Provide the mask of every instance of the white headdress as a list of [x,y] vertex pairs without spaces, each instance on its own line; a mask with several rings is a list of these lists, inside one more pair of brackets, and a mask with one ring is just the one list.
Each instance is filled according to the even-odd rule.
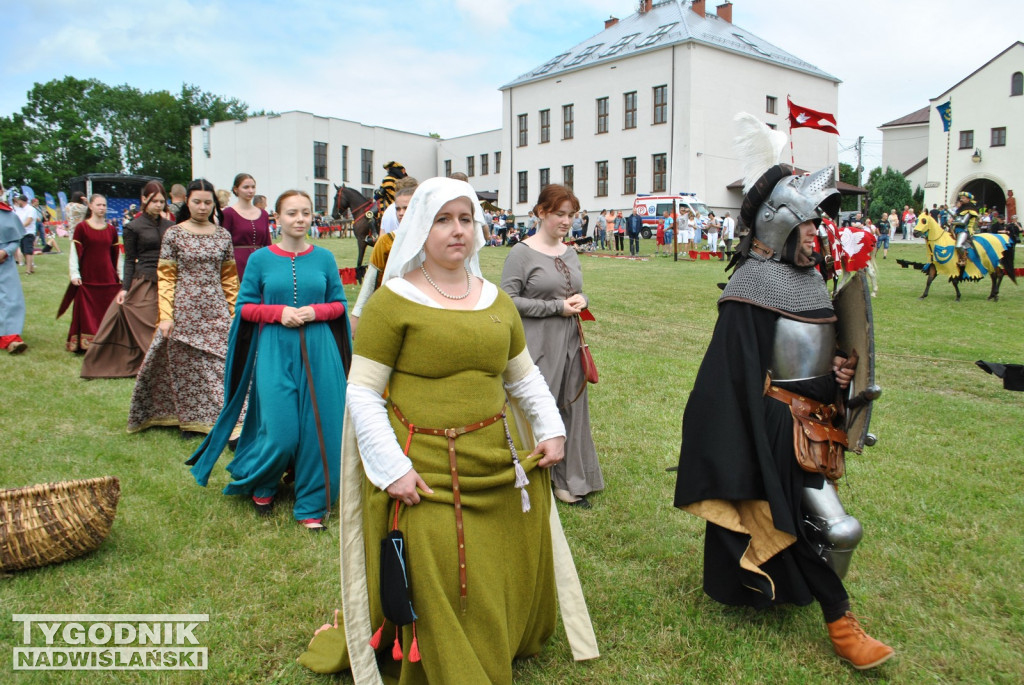
[[750,113],[742,112],[735,116],[734,121],[736,136],[734,140],[734,147],[743,164],[744,184],[743,194],[748,193],[758,179],[773,166],[778,163],[781,154],[788,140],[788,136],[784,133],[770,128]]
[[476,194],[472,187],[466,182],[444,177],[426,179],[417,188],[399,227],[395,233],[395,241],[389,256],[382,282],[399,277],[416,268],[424,261],[423,248],[435,217],[445,204],[459,197],[467,198],[472,204],[474,223],[473,248],[464,263],[471,273],[482,278],[479,262],[478,253],[484,244],[483,227],[483,213]]

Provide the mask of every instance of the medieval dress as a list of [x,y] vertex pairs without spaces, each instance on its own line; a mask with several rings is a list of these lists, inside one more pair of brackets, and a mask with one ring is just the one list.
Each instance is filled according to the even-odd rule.
[[551,469],[551,478],[555,488],[579,497],[604,489],[604,482],[591,432],[588,391],[582,367],[579,333],[575,318],[561,316],[564,299],[582,291],[582,272],[580,262],[574,250],[568,248],[560,257],[552,257],[523,244],[512,248],[504,264],[501,286],[511,297],[522,319],[528,348],[558,405],[566,428],[565,459]]
[[268,213],[262,208],[258,217],[252,220],[244,218],[232,207],[228,207],[223,210],[222,225],[231,235],[239,281],[244,278],[244,272],[249,258],[256,250],[271,245]]
[[81,378],[116,378],[136,376],[152,341],[159,319],[157,284],[157,267],[163,235],[173,223],[162,217],[155,219],[144,213],[125,225],[122,234],[124,249],[124,273],[122,289],[126,294],[123,304],[112,301],[83,360]]
[[154,426],[179,426],[181,430],[208,433],[218,418],[224,401],[224,372],[228,335],[234,313],[238,284],[230,235],[220,227],[212,234],[196,234],[179,225],[167,229],[162,242],[158,267],[158,282],[160,319],[174,321],[170,335],[166,336],[158,330],[147,352],[133,391],[127,431],[136,432]]
[[0,349],[6,349],[13,343],[21,343],[20,335],[23,331],[26,309],[24,296],[14,256],[24,234],[23,226],[17,216],[8,205],[0,203],[0,249],[6,253],[7,257],[0,265]]
[[[813,267],[803,269],[751,257],[733,276],[719,302],[719,317],[686,406],[674,505],[707,520],[704,555],[704,592],[723,604],[762,607],[778,603],[809,604],[813,599],[835,601],[847,598],[840,579],[810,545],[803,532],[802,494],[805,487],[822,488],[824,477],[801,470],[794,454],[792,418],[788,405],[765,395],[766,377],[772,360],[776,324],[781,316],[807,322],[826,324],[836,320],[823,280]],[[775,382],[785,389],[825,403],[833,403],[837,392],[832,374],[804,381]],[[805,295],[777,297],[780,302],[750,300],[749,293],[767,294],[772,288],[750,286],[754,282],[783,282],[782,291]],[[723,416],[735,417],[727,431],[706,430]],[[734,296],[733,288],[746,294]]]
[[[253,252],[240,288],[237,309],[228,344],[224,408],[215,426],[189,461],[198,484],[206,486],[213,467],[230,438],[249,391],[248,409],[233,461],[226,467],[234,479],[223,493],[272,497],[287,468],[293,468],[295,493],[294,517],[298,520],[322,518],[337,497],[346,371],[352,353],[345,307],[347,303],[335,259],[328,250],[312,246],[298,255],[273,246]],[[316,311],[316,319],[296,329],[280,324],[284,306],[299,307],[310,305]],[[321,455],[315,411],[319,412],[325,455]],[[308,354],[303,357],[302,337]]]
[[[413,434],[399,418],[399,410],[409,424],[422,427],[462,427],[494,416],[505,410],[506,396],[502,378],[512,361],[526,349],[521,322],[510,299],[492,284],[475,311],[450,310],[437,307],[401,278],[383,285],[366,306],[355,344],[355,355],[390,371],[386,404],[391,427],[414,467],[434,493],[421,495],[420,504],[399,509],[398,528],[405,536],[420,661],[410,661],[411,624],[398,631],[404,656],[393,661],[395,627],[384,621],[378,594],[380,543],[392,524],[396,500],[364,478],[362,488],[362,531],[371,631],[383,626],[384,674],[389,683],[511,683],[512,659],[537,654],[555,629],[555,575],[552,552],[550,471],[535,468],[539,457],[528,458],[510,411],[507,430],[502,420],[461,435],[454,442],[464,539],[465,581],[460,578],[460,559],[448,441],[443,435]],[[508,441],[512,440],[529,480],[524,489],[532,508],[525,512]],[[360,460],[348,442],[343,460]],[[361,383],[355,364],[351,384]]]
[[102,229],[94,229],[84,220],[74,227],[72,248],[69,252],[69,266],[72,278],[81,278],[81,285],[69,284],[58,313],[58,317],[73,303],[73,313],[66,344],[67,351],[78,352],[86,351],[98,329],[104,314],[121,287],[117,271],[119,251],[117,229],[109,223]]

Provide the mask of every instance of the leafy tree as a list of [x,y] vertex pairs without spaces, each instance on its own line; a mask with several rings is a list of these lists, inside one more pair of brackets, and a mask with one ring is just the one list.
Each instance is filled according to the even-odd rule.
[[[845,163],[840,163],[839,168],[839,181],[855,186],[859,186],[856,170],[852,165]],[[842,198],[841,211],[852,211],[857,209],[857,195],[849,195]]]
[[21,112],[8,117],[0,117],[0,142],[8,183],[27,184],[50,191],[66,188],[71,178],[88,173],[124,173],[159,176],[168,184],[187,182],[191,177],[191,128],[205,118],[212,122],[247,118],[247,104],[234,98],[226,98],[202,91],[197,86],[184,84],[177,96],[167,91],[145,92],[126,84],[112,87],[94,79],[83,80],[69,77],[34,85]]
[[915,211],[915,213],[920,214],[924,206],[924,191],[919,184],[914,191],[912,206]]
[[870,200],[869,215],[873,221],[879,220],[882,213],[894,208],[900,211],[904,205],[911,204],[913,199],[910,183],[903,174],[891,167],[887,167],[883,173],[879,167],[873,170],[869,176],[868,187]]

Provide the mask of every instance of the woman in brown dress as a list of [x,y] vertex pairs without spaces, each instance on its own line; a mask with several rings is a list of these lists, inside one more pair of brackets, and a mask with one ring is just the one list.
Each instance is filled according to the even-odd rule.
[[136,376],[151,343],[158,321],[157,266],[163,235],[173,223],[165,218],[166,194],[161,182],[151,181],[142,190],[140,215],[124,226],[122,235],[124,250],[124,273],[122,287],[111,304],[83,361],[81,378],[116,378]]
[[156,425],[179,426],[185,438],[197,433],[208,433],[217,419],[223,404],[223,379],[228,336],[239,286],[230,235],[210,220],[217,207],[212,183],[198,178],[188,186],[180,223],[167,229],[163,239],[157,268],[160,324],[138,375],[129,414],[128,432],[137,432]]

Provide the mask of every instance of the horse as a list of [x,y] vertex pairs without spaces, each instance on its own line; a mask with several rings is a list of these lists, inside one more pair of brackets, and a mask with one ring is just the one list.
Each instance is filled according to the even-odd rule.
[[1016,281],[1013,263],[1014,245],[1008,236],[998,233],[977,233],[970,238],[962,252],[957,250],[954,237],[926,212],[922,212],[914,229],[915,237],[925,237],[930,259],[929,264],[920,266],[928,277],[925,290],[919,299],[926,298],[933,280],[939,275],[948,275],[956,293],[956,301],[960,301],[961,295],[958,285],[961,281],[979,281],[987,274],[991,277],[991,290],[987,300],[997,301],[1003,276],[1008,274],[1015,285]]
[[367,200],[359,191],[344,185],[335,187],[336,191],[331,214],[334,219],[340,219],[346,211],[350,211],[353,219],[353,230],[358,246],[358,252],[356,269],[361,282],[362,272],[365,270],[362,263],[367,245],[373,245],[376,239],[376,228],[372,218],[373,200]]

